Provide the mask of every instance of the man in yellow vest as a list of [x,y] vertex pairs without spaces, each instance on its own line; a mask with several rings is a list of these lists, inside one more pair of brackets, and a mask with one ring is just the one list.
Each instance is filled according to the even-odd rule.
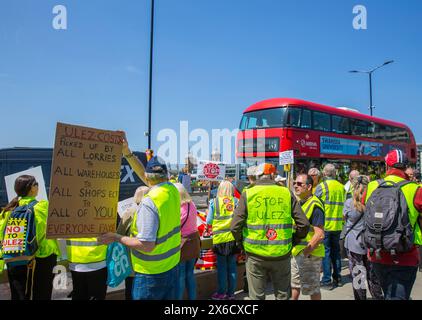
[[[384,296],[386,300],[408,300],[416,278],[420,258],[418,248],[422,243],[421,223],[422,217],[422,188],[414,182],[410,182],[401,186],[401,192],[403,193],[407,206],[409,221],[413,231],[413,246],[409,252],[397,253],[393,256],[390,252],[382,250],[377,254],[371,254],[368,251],[368,259],[373,265],[376,275],[380,281]],[[393,150],[387,154],[385,160],[387,168],[386,176],[383,180],[388,182],[392,182],[397,184],[410,179],[405,172],[407,160],[405,154],[400,150]],[[365,198],[366,206],[371,201],[378,201],[370,197],[378,187],[380,181],[373,181],[368,186],[368,190]]]
[[107,233],[100,238],[102,243],[109,243],[117,241],[130,248],[131,252],[132,265],[135,272],[132,295],[134,300],[176,300],[176,283],[178,279],[178,266],[180,259],[181,233],[180,214],[180,196],[176,187],[168,181],[168,173],[166,164],[155,155],[148,163],[144,175],[147,183],[151,188],[148,194],[144,196],[139,209],[134,218],[131,229],[131,237],[124,236],[113,233]]
[[343,184],[342,184],[336,180],[336,167],[332,164],[326,164],[323,170],[324,179],[317,187],[314,194],[323,202],[325,211],[325,223],[324,227],[325,235],[324,243],[325,251],[325,256],[323,259],[323,276],[321,282],[321,287],[331,289],[341,285],[341,266],[340,243],[340,234],[344,224],[343,217],[343,210],[345,199],[345,190]]
[[291,283],[293,300],[298,300],[302,290],[302,295],[310,295],[311,300],[321,300],[320,285],[320,272],[322,259],[325,254],[323,242],[324,238],[324,225],[325,217],[323,204],[316,196],[312,195],[312,189],[313,181],[311,177],[305,174],[297,175],[294,185],[295,194],[299,199],[303,210],[311,224],[311,228],[306,237],[300,243],[293,247],[291,264],[292,270],[292,279]]
[[[277,185],[274,180],[276,169],[273,164],[266,163],[258,166],[256,170],[257,180],[253,186],[243,191],[234,215],[231,225],[231,231],[236,241],[244,250],[247,256],[246,269],[249,292],[249,297],[253,300],[264,300],[268,276],[273,284],[275,299],[280,300],[286,300],[290,298],[291,294],[290,284],[291,280],[291,268],[290,259],[293,242],[298,243],[300,239],[305,238],[309,230],[309,222],[294,195],[285,187]],[[293,221],[296,225],[296,231],[293,237]]]

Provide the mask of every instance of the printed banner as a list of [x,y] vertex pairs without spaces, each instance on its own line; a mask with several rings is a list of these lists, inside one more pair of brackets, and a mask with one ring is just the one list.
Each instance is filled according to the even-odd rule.
[[381,143],[348,139],[320,136],[320,154],[330,154],[353,155],[364,155],[369,156],[378,157],[382,156],[383,143]]
[[26,219],[11,218],[8,222],[8,226],[6,226],[4,233],[4,238],[2,244],[2,249],[3,253],[23,253],[25,250],[25,238],[26,234],[25,232],[27,221]]
[[96,236],[108,232],[114,232],[116,228],[117,208],[119,194],[123,133],[58,123],[57,127],[51,174],[51,182],[49,198],[49,211],[47,223],[47,238],[51,239],[58,238],[79,238]]
[[226,166],[224,163],[218,162],[200,160],[198,161],[197,176],[198,181],[199,180],[212,181],[223,181],[225,178]]

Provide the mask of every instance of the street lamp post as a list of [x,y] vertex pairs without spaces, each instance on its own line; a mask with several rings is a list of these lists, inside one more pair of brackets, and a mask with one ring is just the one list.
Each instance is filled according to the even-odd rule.
[[150,55],[149,76],[149,109],[148,118],[148,130],[147,134],[148,138],[148,149],[151,149],[151,145],[152,127],[151,123],[152,121],[152,83],[153,61],[153,51],[154,29],[154,0],[151,0],[151,19],[150,40]]
[[391,61],[387,61],[383,64],[371,70],[368,71],[354,70],[348,72],[353,73],[364,73],[369,75],[369,80],[370,98],[370,103],[369,108],[371,117],[373,114],[373,109],[375,108],[373,105],[372,85],[372,73],[376,71],[378,69],[394,62],[394,60],[389,60]]

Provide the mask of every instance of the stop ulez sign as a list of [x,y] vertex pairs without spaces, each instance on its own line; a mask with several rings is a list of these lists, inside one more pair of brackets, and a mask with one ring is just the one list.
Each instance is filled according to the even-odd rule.
[[203,172],[206,178],[213,179],[215,179],[220,173],[220,169],[218,165],[213,163],[208,163],[204,165],[204,167]]
[[198,163],[198,167],[197,178],[198,180],[213,181],[223,181],[225,178],[225,164],[220,162],[207,161],[203,160],[199,160]]

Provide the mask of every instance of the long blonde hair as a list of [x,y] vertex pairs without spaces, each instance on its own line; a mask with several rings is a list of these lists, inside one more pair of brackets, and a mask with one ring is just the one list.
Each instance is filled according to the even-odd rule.
[[358,212],[363,213],[365,209],[365,205],[362,199],[367,190],[369,182],[369,178],[368,177],[363,175],[359,175],[359,176],[353,178],[351,182],[354,189],[353,198],[354,206]]
[[233,196],[234,194],[234,187],[232,183],[226,180],[224,181],[222,181],[219,186],[217,192],[217,196],[220,197]]
[[181,205],[192,202],[192,198],[191,197],[184,186],[180,183],[174,183],[174,185],[178,190],[180,195]]

